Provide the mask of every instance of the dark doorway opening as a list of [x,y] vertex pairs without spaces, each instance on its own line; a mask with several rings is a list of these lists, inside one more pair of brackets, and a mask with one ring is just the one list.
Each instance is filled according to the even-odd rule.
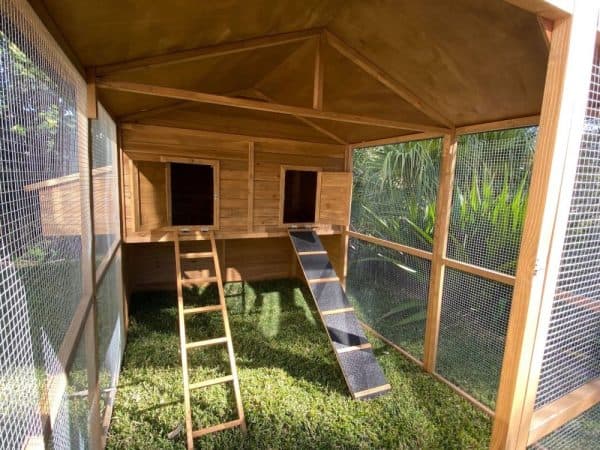
[[316,171],[288,170],[285,173],[284,207],[283,223],[315,223],[316,202],[318,173]]
[[212,165],[171,163],[171,213],[172,225],[177,226],[201,225],[208,226],[214,224],[214,173]]

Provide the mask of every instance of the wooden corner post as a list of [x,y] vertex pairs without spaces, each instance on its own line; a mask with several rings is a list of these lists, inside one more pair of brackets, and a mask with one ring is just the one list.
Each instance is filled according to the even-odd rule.
[[455,129],[453,132],[444,136],[441,160],[439,185],[436,206],[436,217],[430,279],[424,347],[424,369],[429,372],[434,372],[436,363],[441,307],[445,267],[444,260],[446,254],[452,199],[454,177],[457,147],[457,139]]
[[525,219],[506,340],[503,363],[498,392],[496,412],[490,445],[491,449],[521,449],[527,446],[551,310],[558,263],[552,254],[560,256],[562,244],[560,229],[565,227],[560,218],[558,199],[571,188],[581,137],[596,37],[598,6],[586,0],[575,0],[573,15],[557,20],[554,25],[528,203]]

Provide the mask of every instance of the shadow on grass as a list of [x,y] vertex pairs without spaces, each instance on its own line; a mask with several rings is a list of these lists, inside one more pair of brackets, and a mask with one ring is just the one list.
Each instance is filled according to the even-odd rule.
[[[254,369],[266,368],[281,369],[291,376],[345,395],[348,391],[323,327],[314,308],[305,299],[310,298],[301,282],[287,282],[251,283],[227,285],[226,293],[234,350],[239,367]],[[132,327],[128,346],[141,349],[149,347],[141,359],[131,356],[129,364],[140,363],[147,367],[163,368],[180,367],[176,292],[171,291],[138,292],[132,297],[131,312]],[[224,332],[222,317],[219,313],[208,313],[186,318],[186,333],[188,342],[222,336]],[[221,355],[204,349],[188,351],[191,368],[194,362],[205,369],[222,370],[224,361]],[[212,287],[195,291],[187,289],[184,295],[186,307],[211,305],[218,302],[218,291]],[[161,340],[161,351],[150,353],[157,346],[155,340]],[[307,318],[307,311],[312,319]]]

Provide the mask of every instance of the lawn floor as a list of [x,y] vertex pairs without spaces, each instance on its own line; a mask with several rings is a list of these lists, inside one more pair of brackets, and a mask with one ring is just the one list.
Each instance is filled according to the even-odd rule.
[[[369,335],[376,355],[393,389],[386,395],[370,401],[356,401],[351,399],[325,332],[307,289],[297,280],[281,280],[255,283],[230,283],[225,287],[248,432],[244,436],[238,428],[196,439],[196,448],[218,449],[487,449],[491,425],[489,418],[446,386],[438,382],[390,347]],[[128,339],[107,445],[108,449],[185,449],[183,397],[175,292],[136,293],[131,300]],[[194,426],[204,427],[235,418],[235,408],[229,383],[192,392]],[[192,382],[228,374],[227,358],[223,348],[189,350],[190,376]],[[221,336],[223,324],[219,312],[190,317],[185,323],[189,341]],[[186,305],[204,305],[218,302],[215,289],[206,289],[200,292],[187,292]]]

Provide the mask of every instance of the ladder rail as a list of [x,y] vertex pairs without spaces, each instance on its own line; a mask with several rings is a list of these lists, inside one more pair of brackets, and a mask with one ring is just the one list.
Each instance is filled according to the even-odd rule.
[[[237,426],[245,433],[247,429],[241,395],[232,341],[221,271],[216,244],[213,232],[208,232],[208,238],[202,235],[202,240],[210,240],[211,252],[181,253],[179,234],[175,233],[174,243],[175,249],[175,259],[177,282],[178,321],[179,325],[181,361],[182,365],[187,449],[194,450],[194,438]],[[206,387],[232,381],[238,418],[231,421],[195,430],[193,429],[190,390]],[[209,277],[202,280],[217,283],[220,304],[193,308],[185,308],[183,296],[183,284],[192,284],[201,280],[189,280],[183,279],[182,260],[198,259],[209,258],[214,262],[215,277]],[[231,373],[232,374],[198,383],[190,384],[187,351],[194,348],[200,348],[219,343],[226,343]],[[185,322],[186,314],[220,311],[222,315],[225,335],[224,337],[188,343],[186,335]]]
[[219,295],[219,300],[222,307],[222,312],[225,331],[225,335],[227,339],[227,348],[229,356],[230,365],[230,369],[234,379],[232,380],[238,415],[241,429],[245,433],[247,429],[245,420],[245,416],[242,402],[236,363],[235,360],[228,315],[226,304],[223,282],[214,233],[210,232],[211,247],[213,254],[213,259]]
[[180,342],[180,350],[182,366],[185,418],[186,433],[187,449],[193,449],[193,428],[191,412],[191,405],[189,383],[189,377],[187,355],[187,343],[185,327],[185,317],[183,297],[182,277],[180,251],[180,244],[178,234],[175,234],[175,258],[177,281],[178,315]]

